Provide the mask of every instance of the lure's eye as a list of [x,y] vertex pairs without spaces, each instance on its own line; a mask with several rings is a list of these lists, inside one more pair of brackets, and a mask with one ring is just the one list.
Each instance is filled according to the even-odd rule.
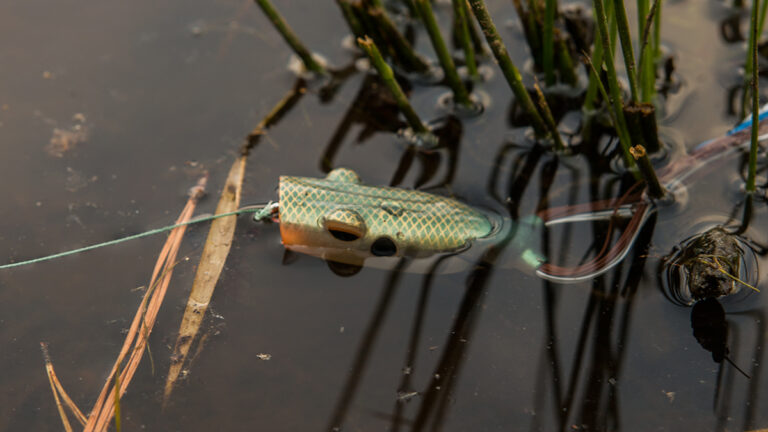
[[356,240],[364,236],[366,229],[365,223],[361,216],[355,211],[344,209],[338,209],[331,212],[325,216],[322,223],[325,229],[336,239],[347,242]]
[[352,241],[356,240],[361,237],[354,233],[344,231],[335,229],[328,229],[329,233],[335,238],[342,241]]
[[375,256],[379,256],[386,257],[395,255],[397,252],[397,247],[391,239],[387,237],[381,237],[376,239],[371,246],[371,253]]

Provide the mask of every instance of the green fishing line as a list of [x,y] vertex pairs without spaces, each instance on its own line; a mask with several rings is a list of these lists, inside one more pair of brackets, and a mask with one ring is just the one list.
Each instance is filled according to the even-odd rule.
[[235,211],[209,216],[197,218],[191,220],[183,223],[171,225],[155,229],[125,237],[80,248],[24,261],[0,265],[0,270],[5,269],[43,262],[87,251],[117,244],[132,240],[150,236],[172,230],[176,228],[193,224],[246,213],[256,213],[254,220],[260,220],[266,218],[273,207],[271,202],[265,206],[251,206],[242,208]]

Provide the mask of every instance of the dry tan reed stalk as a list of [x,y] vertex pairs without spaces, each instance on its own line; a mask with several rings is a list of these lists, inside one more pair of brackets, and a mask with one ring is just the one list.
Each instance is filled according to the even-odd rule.
[[[231,246],[235,231],[237,218],[233,215],[214,220],[211,225],[195,276],[172,355],[172,360],[166,380],[162,405],[166,405],[193,342],[197,335],[217,282],[222,271]],[[216,210],[216,214],[227,213],[237,210],[239,206],[242,187],[246,164],[246,155],[236,158],[230,170]]]
[[[130,355],[119,377],[120,386],[119,397],[124,395],[142,357],[149,337],[172,276],[172,269],[175,264],[182,238],[186,229],[186,225],[173,229],[160,253],[151,277],[149,287],[138,309],[118,357],[92,410],[84,430],[85,432],[106,431],[114,412],[114,404],[108,402],[115,400],[114,377],[130,350]],[[178,224],[188,222],[193,215],[197,202],[204,193],[206,178],[202,178],[191,191],[186,205],[176,222]]]
[[66,432],[72,432],[72,428],[63,405],[61,402],[54,378],[55,374],[53,371],[52,363],[47,349],[47,345],[43,342],[40,343],[45,362],[46,373],[50,384],[56,405],[64,428]]
[[[55,373],[50,355],[48,351],[47,343],[42,342],[40,343],[45,363],[46,373],[52,386],[54,397],[57,403],[57,407],[60,407],[59,397],[62,399],[81,425],[85,425],[87,420],[85,416],[66,392]],[[66,429],[68,421],[65,422],[65,415],[63,415],[62,420]],[[59,409],[60,414],[63,412]]]

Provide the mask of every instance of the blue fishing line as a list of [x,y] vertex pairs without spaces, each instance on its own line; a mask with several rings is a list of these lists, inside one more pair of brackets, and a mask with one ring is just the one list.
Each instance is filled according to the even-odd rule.
[[271,210],[271,203],[266,206],[248,207],[242,208],[235,211],[215,215],[201,218],[197,218],[183,223],[171,225],[151,230],[122,238],[96,244],[80,248],[29,260],[1,265],[0,270],[12,268],[51,260],[99,248],[113,245],[132,240],[150,236],[175,229],[176,228],[193,224],[246,213],[256,213],[254,219],[258,220],[263,219],[267,216]]
[[[750,115],[743,121],[725,134],[728,135],[732,135],[736,133],[740,132],[750,127],[752,123],[752,116]],[[768,117],[768,104],[762,107],[759,112],[758,117],[758,123]]]

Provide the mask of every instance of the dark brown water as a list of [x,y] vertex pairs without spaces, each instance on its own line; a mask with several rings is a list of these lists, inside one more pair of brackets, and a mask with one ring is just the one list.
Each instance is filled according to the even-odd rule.
[[[744,430],[768,427],[764,388],[765,293],[725,302],[731,359],[752,376],[748,380],[729,365],[716,364],[691,334],[690,309],[670,302],[660,286],[659,259],[685,238],[741,213],[738,158],[729,158],[695,180],[686,206],[661,209],[623,265],[596,281],[565,285],[545,283],[531,272],[507,267],[519,252],[513,247],[474,251],[471,261],[499,252],[498,264],[433,276],[369,268],[350,278],[336,277],[321,260],[301,255],[284,265],[278,229],[241,218],[232,251],[206,321],[208,341],[164,413],[158,408],[170,354],[207,226],[191,227],[181,251],[191,260],[179,265],[150,343],[154,366],[144,360],[122,405],[124,430],[181,431],[238,430],[299,431],[443,430],[447,431],[572,430]],[[204,169],[210,171],[212,197],[200,204],[199,213],[210,212],[242,139],[293,84],[288,49],[251,1],[66,2],[6,2],[0,5],[0,197],[0,248],[3,262],[48,254],[135,233],[171,222],[184,204],[186,191]],[[44,371],[39,342],[48,341],[58,376],[83,411],[91,409],[137,306],[163,239],[159,236],[37,265],[0,272],[0,431],[62,430]],[[590,167],[584,156],[556,161],[547,152],[538,156],[506,120],[512,94],[498,72],[478,89],[491,98],[483,116],[463,120],[454,171],[447,150],[416,158],[398,182],[402,186],[441,187],[480,207],[518,193],[517,215],[531,215],[545,191],[552,206],[615,196],[610,175],[599,179],[597,196],[589,191]],[[251,154],[243,195],[244,204],[274,198],[278,174],[323,176],[323,166],[354,168],[369,185],[391,183],[406,149],[392,132],[376,133],[357,144],[363,125],[354,122],[331,158],[327,147],[366,78],[360,72],[346,80],[330,104],[309,93]],[[677,0],[664,4],[663,39],[675,58],[682,87],[668,102],[663,130],[683,148],[725,133],[737,120],[727,113],[728,87],[737,81],[745,46],[723,40],[720,23],[735,12],[719,1]],[[353,58],[340,44],[347,31],[333,2],[283,0],[276,3],[306,42],[336,65],[348,64]],[[581,228],[550,231],[550,254],[577,261],[593,241],[590,224]],[[528,59],[518,26],[500,26],[516,19],[511,2],[494,0],[488,4],[519,65]],[[412,97],[417,110],[428,120],[445,115],[435,102],[447,88],[419,86]],[[765,201],[756,201],[747,237],[763,244],[768,236]],[[82,141],[58,157],[45,149],[62,132]],[[516,161],[530,162],[530,181],[521,175]],[[421,31],[417,41],[421,53],[433,54]],[[408,400],[398,400],[398,393],[419,392]]]

